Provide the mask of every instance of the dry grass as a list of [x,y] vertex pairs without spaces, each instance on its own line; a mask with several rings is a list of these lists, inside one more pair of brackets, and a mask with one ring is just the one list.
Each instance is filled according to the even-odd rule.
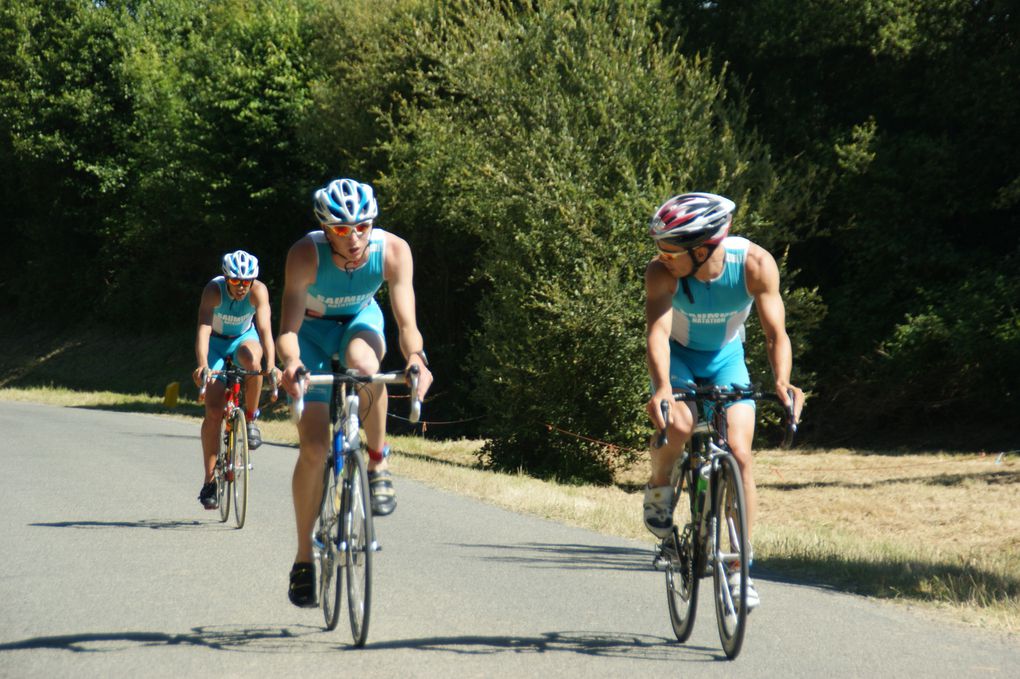
[[[959,620],[1016,634],[1020,632],[1020,497],[1020,461],[1016,453],[1002,456],[935,453],[920,455],[879,454],[842,449],[822,451],[759,451],[755,459],[760,502],[755,537],[756,563],[763,567],[869,595],[925,605],[931,610]],[[640,485],[647,470],[641,467],[620,473],[621,487],[564,486],[518,474],[500,474],[477,469],[476,454],[481,441],[431,441],[416,437],[393,437],[394,471],[432,486],[469,496],[506,508],[618,536],[653,542],[640,521],[640,495],[623,489]],[[74,392],[0,389],[0,399],[30,400],[59,404],[164,412],[160,398]],[[290,422],[266,420],[261,424],[265,440],[295,444],[296,433]],[[200,413],[194,404],[185,402],[177,412]]]

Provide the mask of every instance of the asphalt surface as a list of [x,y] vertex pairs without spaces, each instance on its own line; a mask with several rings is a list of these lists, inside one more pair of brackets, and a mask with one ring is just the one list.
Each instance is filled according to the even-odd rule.
[[1020,641],[1013,637],[938,621],[904,607],[792,583],[754,572],[763,603],[751,616],[743,651],[735,661],[727,661],[720,648],[710,598],[703,595],[693,638],[678,645],[669,624],[662,574],[651,569],[651,542],[628,541],[517,514],[401,478],[395,464],[398,511],[375,522],[383,550],[376,555],[372,616],[367,647],[353,649],[345,610],[336,631],[325,631],[320,610],[295,609],[286,599],[287,577],[295,546],[290,484],[296,449],[267,443],[255,452],[247,525],[240,531],[197,503],[201,472],[197,424],[153,416],[0,401],[0,677],[281,677],[346,675],[372,677],[555,677],[686,676],[709,677],[1020,677]]

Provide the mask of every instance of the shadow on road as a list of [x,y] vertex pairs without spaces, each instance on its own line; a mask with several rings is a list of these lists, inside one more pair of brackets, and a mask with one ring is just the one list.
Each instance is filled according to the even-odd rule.
[[398,639],[369,644],[363,649],[336,644],[334,635],[316,626],[242,628],[238,626],[194,627],[190,633],[177,634],[154,632],[99,632],[37,637],[0,644],[0,652],[43,649],[68,651],[74,653],[108,653],[143,647],[189,646],[221,651],[265,653],[282,653],[335,652],[339,650],[370,652],[374,650],[404,649],[474,655],[508,653],[570,653],[590,656],[670,661],[711,662],[725,660],[725,656],[716,649],[693,645],[681,645],[670,639],[646,635],[575,631],[549,632],[530,637],[469,635],[428,637],[417,639]]
[[37,637],[14,642],[0,643],[0,652],[8,651],[40,649],[61,650],[77,653],[113,652],[138,647],[190,646],[229,651],[248,650],[262,652],[286,652],[294,650],[293,646],[283,644],[322,630],[318,628],[307,627],[303,630],[281,627],[243,628],[238,626],[224,627],[195,627],[190,633],[178,634],[155,632],[99,632]]
[[93,529],[104,528],[144,528],[157,530],[164,529],[180,530],[221,523],[217,521],[175,520],[149,520],[127,521],[109,521],[81,520],[79,521],[68,521],[33,523],[28,525],[36,527],[67,528]]
[[686,660],[697,662],[708,662],[725,659],[725,655],[717,649],[693,645],[680,645],[673,640],[661,637],[635,634],[575,631],[545,632],[538,636],[527,637],[471,635],[385,641],[367,644],[366,649],[407,649],[448,652],[466,654],[527,653],[573,653],[593,656],[676,662],[678,651],[686,656]]
[[496,545],[490,544],[455,544],[450,546],[488,551],[503,550],[499,556],[481,556],[482,559],[542,568],[635,571],[646,571],[651,569],[653,554],[652,548],[645,549],[626,547],[579,544],[560,544],[526,543]]

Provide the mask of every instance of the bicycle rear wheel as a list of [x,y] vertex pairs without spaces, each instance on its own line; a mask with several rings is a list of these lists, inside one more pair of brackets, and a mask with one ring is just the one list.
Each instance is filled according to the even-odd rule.
[[223,446],[218,455],[214,474],[216,482],[216,496],[221,522],[226,522],[229,517],[230,508],[231,458],[231,451],[233,447],[233,431],[228,431],[225,436]]
[[698,587],[702,571],[699,564],[697,540],[694,535],[695,526],[691,510],[692,496],[689,483],[690,475],[689,463],[685,462],[680,469],[680,479],[677,485],[677,500],[674,512],[674,527],[672,535],[664,540],[663,547],[668,560],[665,573],[667,598],[671,623],[678,642],[685,642],[692,632],[697,610]]
[[348,607],[353,638],[356,646],[363,646],[367,639],[371,605],[372,564],[375,547],[374,528],[370,503],[365,459],[360,451],[356,451],[348,457],[347,482],[344,489],[343,538],[346,551]]
[[234,511],[237,528],[243,528],[245,522],[248,497],[249,463],[249,449],[247,437],[247,428],[243,411],[239,408],[234,411],[232,418],[233,422],[233,434],[231,452],[231,468],[233,472],[233,484]]
[[341,585],[343,571],[338,547],[340,539],[340,525],[342,498],[334,462],[334,453],[330,453],[325,471],[323,485],[323,498],[320,507],[319,523],[316,534],[319,566],[319,596],[327,629],[334,630],[338,624],[342,590]]
[[[719,463],[713,483],[714,490],[712,532],[714,547],[712,556],[716,614],[720,638],[725,654],[731,659],[736,657],[741,648],[745,632],[748,611],[746,605],[749,563],[745,557],[749,552],[747,537],[746,512],[742,482],[738,465],[732,454],[718,458]],[[739,574],[738,585],[732,589],[729,580],[733,574]]]

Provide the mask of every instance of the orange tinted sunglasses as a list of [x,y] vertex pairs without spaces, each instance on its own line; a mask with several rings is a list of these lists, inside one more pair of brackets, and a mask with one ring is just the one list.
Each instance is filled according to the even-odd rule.
[[228,278],[227,278],[227,282],[232,285],[238,286],[243,285],[252,285],[253,279]]
[[359,236],[368,232],[372,227],[372,222],[363,222],[353,225],[323,225],[324,228],[329,230],[335,235],[341,238],[345,238],[350,235],[352,231],[356,231]]
[[663,260],[667,261],[671,261],[677,259],[683,255],[688,254],[688,250],[670,251],[666,251],[658,248],[658,257]]

